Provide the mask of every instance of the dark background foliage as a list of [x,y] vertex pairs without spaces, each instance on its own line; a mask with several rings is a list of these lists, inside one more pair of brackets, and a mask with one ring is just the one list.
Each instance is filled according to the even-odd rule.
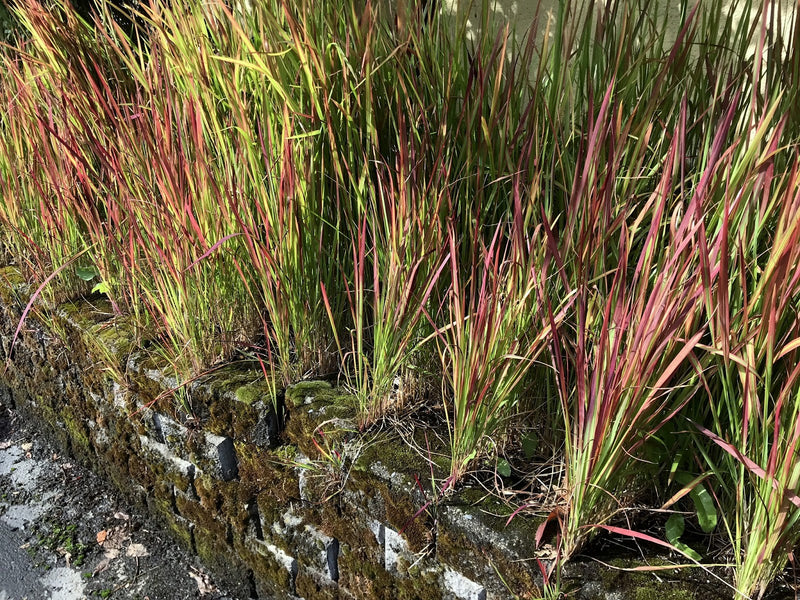
[[19,30],[19,26],[12,12],[9,4],[4,0],[0,0],[0,42],[6,42],[12,40],[17,34]]

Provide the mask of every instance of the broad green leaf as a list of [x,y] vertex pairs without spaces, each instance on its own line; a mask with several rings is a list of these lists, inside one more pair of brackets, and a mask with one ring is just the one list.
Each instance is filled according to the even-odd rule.
[[75,270],[78,277],[84,281],[90,281],[100,275],[99,271],[94,265],[86,267],[77,266]]
[[683,515],[675,513],[670,516],[665,525],[665,532],[667,540],[678,550],[690,558],[699,562],[702,560],[702,556],[686,544],[680,541],[680,537],[683,533],[685,529],[685,521]]
[[91,292],[94,293],[98,292],[107,295],[110,293],[110,288],[109,284],[105,281],[101,281],[101,282],[97,284],[92,288]]
[[509,462],[505,459],[498,459],[497,468],[497,472],[503,477],[509,477],[511,474],[511,468]]
[[670,516],[665,525],[665,530],[666,538],[672,545],[676,545],[685,529],[685,521],[683,515],[675,513]]
[[700,526],[704,532],[708,533],[712,532],[716,528],[718,519],[715,505],[713,499],[704,486],[699,486],[690,492],[690,497],[693,501],[697,512],[697,516]]
[[713,531],[717,526],[718,518],[717,511],[712,496],[705,487],[690,475],[684,472],[679,472],[675,474],[675,480],[682,485],[687,486],[692,486],[689,496],[692,499],[700,526],[704,532],[709,533]]
[[522,436],[521,442],[524,455],[526,459],[532,459],[535,455],[537,451],[539,442],[538,437],[535,432],[528,432]]
[[677,549],[685,555],[694,560],[701,563],[702,556],[697,552],[683,542],[678,541],[672,545]]

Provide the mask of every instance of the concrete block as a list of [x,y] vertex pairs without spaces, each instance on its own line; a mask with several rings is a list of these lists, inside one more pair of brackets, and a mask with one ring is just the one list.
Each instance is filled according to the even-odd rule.
[[306,525],[305,530],[309,542],[307,547],[309,563],[312,568],[322,574],[324,578],[332,582],[338,581],[339,577],[338,564],[339,550],[340,546],[338,540],[326,535],[316,528],[310,525]]
[[238,478],[238,463],[232,438],[221,436],[205,432],[206,450],[207,458],[212,461],[212,464],[216,467],[214,475],[225,481],[230,481]]
[[442,578],[445,590],[460,600],[486,600],[486,591],[483,586],[469,579],[460,573],[449,568],[444,571]]
[[168,470],[175,472],[186,485],[181,485],[183,492],[188,492],[194,479],[198,472],[197,467],[191,462],[183,459],[176,455],[167,445],[147,436],[140,435],[139,438],[142,448],[146,450]]
[[390,572],[396,572],[398,568],[398,563],[400,558],[409,553],[408,544],[401,534],[389,527],[384,526],[384,565],[386,570]]

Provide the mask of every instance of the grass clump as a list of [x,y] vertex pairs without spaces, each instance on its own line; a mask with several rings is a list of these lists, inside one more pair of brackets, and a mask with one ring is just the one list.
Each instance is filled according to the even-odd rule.
[[[762,595],[789,559],[798,539],[797,398],[798,222],[797,28],[779,1],[666,5],[656,0],[557,4],[553,21],[539,19],[527,34],[494,27],[490,3],[481,3],[476,23],[446,11],[395,14],[387,3],[269,0],[244,8],[216,0],[142,4],[124,30],[102,4],[92,24],[58,0],[46,5],[30,2],[13,13],[26,32],[15,46],[2,49],[0,76],[0,253],[33,283],[46,282],[51,303],[82,294],[106,294],[115,313],[130,315],[141,345],[146,339],[179,382],[190,382],[216,364],[242,354],[256,358],[272,391],[312,377],[336,378],[354,394],[362,431],[388,415],[409,415],[427,403],[445,429],[451,467],[442,489],[449,490],[504,447],[524,449],[503,459],[503,472],[536,476],[537,458],[562,467],[536,502],[519,501],[559,522],[558,557],[570,558],[599,530],[644,535],[618,523],[622,510],[655,494],[653,480],[665,487],[676,471],[716,473],[715,501],[732,546],[733,584],[742,595]],[[531,448],[520,422],[537,418],[552,447]],[[324,434],[311,441],[331,458]],[[678,29],[668,27],[667,12],[678,14]],[[691,494],[703,474],[678,494]]]

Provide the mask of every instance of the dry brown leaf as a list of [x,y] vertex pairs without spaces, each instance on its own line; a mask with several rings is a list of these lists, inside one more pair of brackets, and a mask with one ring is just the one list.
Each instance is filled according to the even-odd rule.
[[108,536],[105,543],[106,547],[115,548],[120,549],[124,547],[125,543],[130,537],[128,533],[121,527],[113,527],[108,531]]
[[143,544],[133,543],[128,548],[126,552],[126,556],[139,558],[149,556],[149,553]]
[[94,576],[108,568],[112,560],[116,559],[119,554],[118,550],[114,549],[106,550],[105,554],[102,560],[98,563],[93,572],[93,576]]
[[198,590],[200,594],[209,594],[215,591],[213,587],[210,583],[208,577],[205,573],[199,572],[195,572],[193,569],[188,572],[188,574],[191,578],[195,580],[198,586]]
[[101,531],[97,533],[96,538],[97,543],[102,546],[105,542],[107,538],[108,534],[108,530],[101,530]]
[[106,557],[101,560],[97,565],[93,571],[91,576],[95,576],[101,572],[107,569],[110,564],[111,559]]

